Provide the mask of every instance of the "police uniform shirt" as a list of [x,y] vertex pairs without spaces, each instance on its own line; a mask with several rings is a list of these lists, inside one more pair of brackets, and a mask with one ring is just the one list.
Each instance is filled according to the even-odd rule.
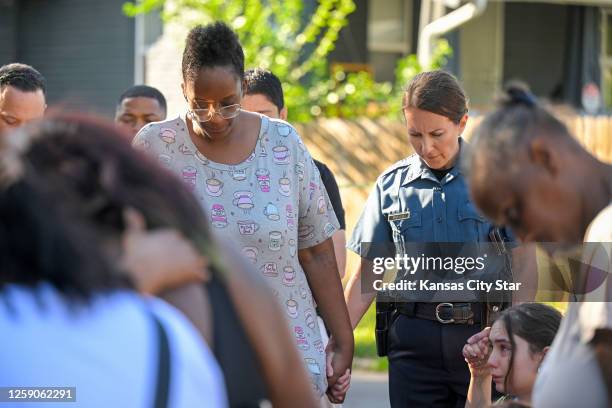
[[[462,151],[465,152],[466,143],[460,138],[460,152],[453,168],[439,180],[431,169],[415,154],[394,164],[378,178],[350,239],[347,248],[368,259],[372,260],[377,257],[393,257],[397,254],[437,256],[445,258],[456,251],[458,247],[447,246],[440,250],[439,245],[430,243],[455,243],[488,242],[492,226],[476,209],[470,198],[465,179],[462,173],[460,160]],[[475,292],[452,291],[428,291],[417,293],[413,291],[409,294],[410,299],[424,301],[447,301],[452,300],[475,301]],[[493,263],[493,258],[489,258],[482,276],[487,281],[495,280],[503,270],[501,263]],[[450,271],[446,272],[433,272],[438,276],[433,280],[448,282],[468,278]],[[469,246],[467,250],[470,256],[480,256],[485,247]],[[411,279],[433,278],[430,271],[420,270]],[[395,280],[402,280],[406,270],[396,276]]]
[[[464,176],[461,171],[460,158],[456,161],[455,166],[441,180],[437,179],[432,171],[417,155],[413,154],[393,165],[378,178],[372,190],[347,246],[347,248],[366,258],[372,259],[366,254],[361,254],[361,243],[420,242],[488,242],[488,235],[492,226],[476,209],[470,199]],[[467,144],[460,139],[460,155]]]

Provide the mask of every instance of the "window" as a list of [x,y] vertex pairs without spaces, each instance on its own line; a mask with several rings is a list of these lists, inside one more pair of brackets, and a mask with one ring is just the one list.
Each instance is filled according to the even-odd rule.
[[410,49],[410,28],[408,22],[411,22],[411,11],[409,7],[412,2],[404,0],[370,0],[368,12],[368,47],[370,51],[379,52],[407,53]]
[[374,69],[377,80],[393,80],[394,76],[395,61],[410,52],[412,45],[411,31],[412,13],[412,0],[369,0],[368,7],[368,25],[367,40],[370,62]]

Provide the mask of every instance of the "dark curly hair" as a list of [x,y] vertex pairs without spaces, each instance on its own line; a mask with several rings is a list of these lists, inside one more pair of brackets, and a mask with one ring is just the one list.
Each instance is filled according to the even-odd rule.
[[[171,227],[181,232],[214,262],[217,257],[211,250],[212,243],[204,214],[198,202],[177,177],[160,166],[155,160],[131,147],[111,124],[91,118],[65,116],[51,119],[15,132],[14,137],[26,140],[28,145],[19,155],[22,164],[20,175],[9,183],[1,181],[8,178],[6,159],[3,167],[0,162],[0,277],[0,287],[9,282],[30,285],[49,282],[69,298],[87,300],[97,292],[132,286],[117,264],[100,250],[110,241],[117,242],[125,229],[123,213],[125,209],[134,208],[142,214],[149,229]],[[5,153],[11,146],[6,138],[0,141],[0,153]]]
[[260,68],[246,70],[245,74],[246,90],[246,95],[251,95],[260,94],[265,96],[269,101],[275,105],[280,112],[284,106],[284,98],[282,85],[278,77],[271,72],[271,71]]
[[241,80],[244,78],[244,53],[237,35],[229,26],[222,22],[217,22],[204,26],[199,25],[192,29],[188,34],[182,60],[182,72],[184,80],[190,80],[194,79],[202,68],[210,68],[222,66],[230,66]]

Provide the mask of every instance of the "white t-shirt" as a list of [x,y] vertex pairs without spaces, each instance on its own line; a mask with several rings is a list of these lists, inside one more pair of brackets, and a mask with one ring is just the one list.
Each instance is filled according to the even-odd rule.
[[[188,407],[227,407],[222,374],[209,349],[190,323],[175,309],[160,299],[144,299],[134,292],[120,291],[98,296],[90,305],[69,304],[55,288],[43,283],[35,289],[12,285],[0,290],[0,387],[76,387],[76,402],[52,403],[53,408],[117,408],[122,407],[153,408],[158,370],[159,337],[152,313],[156,316],[166,331],[170,350],[169,408]],[[18,403],[19,407],[35,407],[42,403]]]
[[605,243],[600,246],[584,246],[593,249],[585,260],[586,264],[593,266],[600,270],[608,271],[607,281],[602,281],[598,288],[585,296],[583,302],[571,302],[549,352],[542,365],[535,384],[532,399],[534,407],[553,407],[558,408],[571,407],[592,408],[607,407],[612,401],[607,401],[607,391],[598,362],[589,343],[592,339],[596,329],[603,328],[612,329],[612,299],[610,291],[611,283],[610,273],[612,265],[610,253],[612,238],[612,203],[599,213],[588,228],[584,242]]

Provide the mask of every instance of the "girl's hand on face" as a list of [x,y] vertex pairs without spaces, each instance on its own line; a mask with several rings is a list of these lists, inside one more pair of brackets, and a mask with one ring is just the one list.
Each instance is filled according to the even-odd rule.
[[177,231],[172,229],[161,229],[150,231],[146,230],[144,220],[141,214],[135,210],[129,209],[124,212],[126,229],[123,236],[123,250],[121,262],[124,269],[130,274],[136,285],[136,289],[144,293],[155,294],[190,283],[201,282],[207,279],[206,259],[198,253],[191,243]]
[[490,328],[488,327],[469,338],[463,348],[462,353],[465,360],[468,364],[472,377],[482,377],[490,375],[490,368],[487,363],[491,351],[489,337]]

